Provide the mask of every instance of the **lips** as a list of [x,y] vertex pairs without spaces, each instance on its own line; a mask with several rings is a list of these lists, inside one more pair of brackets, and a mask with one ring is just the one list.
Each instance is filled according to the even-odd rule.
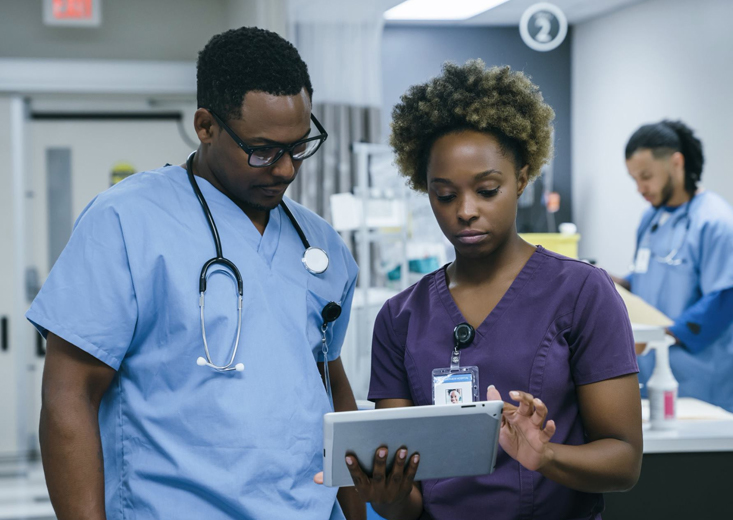
[[272,197],[282,195],[289,185],[284,184],[283,185],[271,186],[259,186],[258,188],[264,195]]
[[479,231],[470,230],[468,231],[464,231],[456,235],[456,239],[460,242],[464,244],[470,245],[478,243],[482,241],[488,237],[488,233]]

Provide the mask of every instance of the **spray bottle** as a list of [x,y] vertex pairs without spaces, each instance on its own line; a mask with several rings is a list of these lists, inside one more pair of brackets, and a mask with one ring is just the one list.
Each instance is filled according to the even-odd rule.
[[678,383],[672,372],[669,359],[669,347],[675,343],[675,339],[666,335],[663,341],[649,343],[647,347],[655,349],[655,366],[651,376],[647,383],[647,388],[650,406],[650,418],[651,428],[655,430],[666,430],[673,429],[676,424],[676,406],[678,387]]

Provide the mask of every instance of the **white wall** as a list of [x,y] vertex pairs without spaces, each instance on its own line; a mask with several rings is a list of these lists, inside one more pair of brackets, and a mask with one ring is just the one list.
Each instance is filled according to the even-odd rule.
[[14,276],[16,276],[15,263],[13,228],[13,178],[12,158],[13,154],[10,135],[11,99],[0,95],[0,120],[4,122],[0,127],[0,182],[5,188],[0,191],[0,248],[0,272],[10,274],[0,277],[0,316],[8,317],[10,329],[8,336],[10,347],[8,351],[0,351],[0,458],[6,455],[13,454],[17,451],[16,413],[17,395],[14,374],[16,369],[15,360],[16,346],[12,340],[12,332],[15,325],[14,308]]
[[703,185],[733,202],[733,178],[730,167],[733,162],[733,35],[729,27],[733,16],[733,3],[729,0],[649,0],[610,15],[575,26],[572,56],[572,126],[573,146],[572,157],[574,217],[582,234],[581,256],[598,259],[600,265],[615,273],[625,273],[633,255],[636,227],[646,204],[638,194],[625,169],[624,152],[626,142],[638,125],[666,118],[680,118],[694,129],[703,142],[706,162],[702,177]]

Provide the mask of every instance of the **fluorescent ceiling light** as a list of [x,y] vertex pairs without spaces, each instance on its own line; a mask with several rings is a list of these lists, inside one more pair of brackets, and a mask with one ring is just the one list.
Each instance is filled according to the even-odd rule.
[[470,18],[504,3],[509,0],[407,0],[385,12],[384,18],[390,20],[464,20]]

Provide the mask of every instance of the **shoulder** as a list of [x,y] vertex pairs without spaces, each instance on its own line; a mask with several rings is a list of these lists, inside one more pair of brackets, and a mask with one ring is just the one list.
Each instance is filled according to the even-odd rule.
[[690,203],[694,206],[690,211],[700,227],[714,228],[727,231],[733,233],[733,207],[722,197],[716,193],[710,191],[706,191],[696,196],[699,200],[699,206],[695,208],[695,199]]
[[166,166],[159,169],[136,173],[97,195],[82,212],[77,222],[84,218],[109,214],[116,214],[121,220],[130,215],[140,215],[152,208],[160,208],[166,197],[161,197],[161,193],[169,193],[180,189],[180,180],[176,177],[185,177],[185,171],[177,166]]
[[575,287],[579,288],[590,278],[607,276],[604,270],[588,263],[580,260],[564,256],[541,247],[538,247],[536,254],[541,258],[541,264],[540,268],[543,272],[543,276],[551,276],[552,283],[558,286],[567,287]]
[[569,258],[539,247],[537,253],[542,261],[535,273],[533,279],[537,289],[531,293],[537,298],[544,299],[555,303],[558,314],[575,314],[579,307],[602,305],[618,306],[621,301],[613,282],[605,270],[580,260]]

